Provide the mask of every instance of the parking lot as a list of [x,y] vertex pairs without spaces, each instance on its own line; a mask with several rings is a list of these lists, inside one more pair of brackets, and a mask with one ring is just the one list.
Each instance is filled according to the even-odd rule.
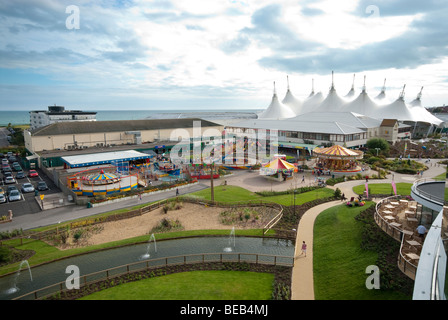
[[[46,190],[38,191],[38,195],[44,195],[61,192],[60,191],[49,178],[38,169],[33,169],[37,172],[37,176],[29,176],[30,170],[21,169],[25,175],[21,178],[17,178],[18,171],[14,169],[10,170],[15,180],[15,183],[5,183],[7,174],[2,166],[2,178],[0,184],[0,186],[5,194],[6,202],[0,204],[0,216],[4,215],[8,216],[8,212],[10,209],[15,217],[27,214],[31,214],[41,212],[41,209],[36,200],[36,195],[35,191],[29,192],[22,192],[22,186],[27,183],[31,183],[35,189],[40,181],[44,181],[49,188]],[[15,186],[21,195],[20,200],[14,201],[9,201],[7,193],[8,186]],[[20,156],[15,160],[21,164]],[[1,159],[7,159],[6,155],[4,155]],[[9,164],[12,168],[12,163]]]

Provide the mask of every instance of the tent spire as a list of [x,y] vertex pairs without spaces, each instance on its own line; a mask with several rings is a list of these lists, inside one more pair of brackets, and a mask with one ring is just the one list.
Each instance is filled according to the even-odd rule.
[[386,79],[385,77],[382,89],[383,94],[384,93],[386,89]]
[[334,71],[332,71],[332,79],[331,90],[335,89],[334,88]]
[[404,99],[405,91],[406,84],[404,84],[403,88],[399,96],[399,99]]
[[417,99],[420,100],[422,96],[423,85],[422,87],[418,95],[417,94]]
[[287,89],[289,90],[290,89],[289,82],[289,77],[287,74]]
[[362,91],[365,92],[366,92],[366,77],[364,74],[364,82]]
[[353,80],[351,89],[354,89],[355,79],[355,74],[353,74]]
[[273,84],[274,84],[274,93],[272,94],[276,95],[276,91],[275,80]]

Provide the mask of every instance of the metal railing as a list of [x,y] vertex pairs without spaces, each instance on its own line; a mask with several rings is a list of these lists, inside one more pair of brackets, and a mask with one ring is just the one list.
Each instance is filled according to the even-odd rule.
[[379,210],[384,203],[388,203],[393,199],[399,199],[401,196],[390,196],[392,197],[385,198],[379,201],[376,205],[374,219],[378,226],[385,232],[393,238],[401,243],[399,252],[398,261],[398,266],[401,271],[405,274],[412,279],[415,279],[417,269],[417,265],[414,264],[408,259],[403,255],[403,247],[405,239],[405,235],[403,232],[403,230],[395,226],[391,226],[389,222],[380,215]]
[[412,191],[416,194],[424,198],[442,205],[444,204],[444,199],[422,190],[418,187],[422,184],[431,183],[445,183],[445,179],[427,178],[422,178],[424,179],[419,179],[415,181],[411,188]]
[[[294,257],[263,254],[245,253],[230,253],[208,253],[184,255],[174,256],[155,259],[136,262],[92,273],[79,277],[80,288],[90,284],[106,280],[111,280],[124,275],[128,275],[139,272],[152,270],[171,266],[201,263],[218,263],[235,262],[239,263],[243,262],[257,264],[292,267],[294,266]],[[66,282],[64,281],[36,290],[15,298],[12,300],[41,300],[69,290],[66,287]]]

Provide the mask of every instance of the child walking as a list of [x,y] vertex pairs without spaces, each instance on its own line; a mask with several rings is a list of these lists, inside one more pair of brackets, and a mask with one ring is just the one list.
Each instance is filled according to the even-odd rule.
[[301,255],[304,254],[306,258],[307,243],[306,245],[305,241],[303,241],[301,249]]

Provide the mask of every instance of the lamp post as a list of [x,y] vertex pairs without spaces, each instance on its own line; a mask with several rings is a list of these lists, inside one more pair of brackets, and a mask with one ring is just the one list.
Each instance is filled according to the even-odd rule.
[[378,155],[378,151],[382,149],[379,148],[375,148],[376,152],[377,157]]

